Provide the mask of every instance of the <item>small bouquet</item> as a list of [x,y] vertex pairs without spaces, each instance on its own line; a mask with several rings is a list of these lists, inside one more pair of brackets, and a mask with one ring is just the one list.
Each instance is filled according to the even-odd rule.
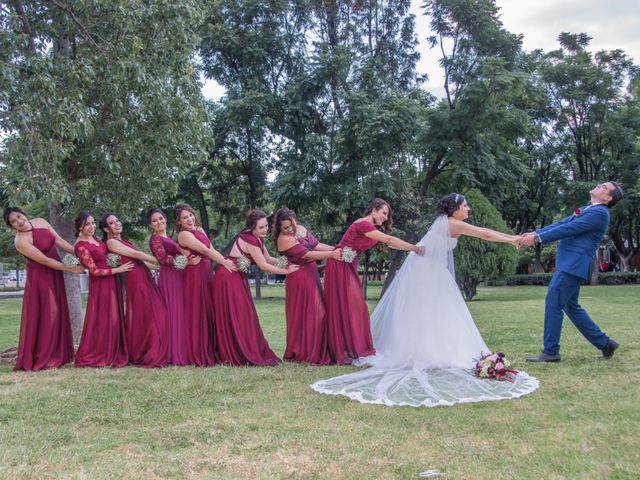
[[242,255],[242,256],[238,257],[236,261],[236,265],[238,268],[238,270],[246,274],[250,273],[251,266],[251,262],[246,256]]
[[173,264],[175,268],[181,270],[185,269],[188,264],[188,258],[184,255],[178,255],[174,257],[174,261]]
[[357,252],[353,249],[347,246],[344,246],[342,250],[342,261],[349,263],[351,263],[355,260],[357,256]]
[[121,256],[113,253],[109,253],[107,256],[106,261],[108,265],[112,268],[116,268],[120,266],[121,264]]
[[288,265],[288,258],[285,256],[278,256],[276,259],[276,263],[275,265],[277,268],[286,269]]
[[76,256],[69,254],[67,254],[63,257],[62,262],[63,264],[69,267],[74,267],[80,265],[80,260]]
[[475,366],[472,370],[473,375],[482,378],[497,380],[507,380],[511,382],[515,381],[515,376],[519,373],[517,370],[509,369],[510,362],[505,357],[504,353],[493,353],[489,352],[481,355],[480,359],[477,360]]

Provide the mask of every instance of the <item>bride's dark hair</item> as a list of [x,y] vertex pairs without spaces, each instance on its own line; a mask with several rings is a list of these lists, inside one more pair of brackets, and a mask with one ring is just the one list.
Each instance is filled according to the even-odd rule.
[[456,211],[465,200],[464,195],[457,193],[453,192],[446,195],[439,200],[435,208],[435,213],[438,215],[446,215],[449,217]]

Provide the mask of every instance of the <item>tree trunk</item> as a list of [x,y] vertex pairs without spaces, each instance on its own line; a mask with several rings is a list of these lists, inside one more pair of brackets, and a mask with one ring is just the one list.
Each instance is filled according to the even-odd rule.
[[630,271],[630,262],[633,255],[629,255],[629,256],[618,254],[618,256],[620,260],[620,270],[624,272],[626,272]]
[[202,226],[208,237],[210,235],[210,231],[208,215],[204,195],[198,181],[195,175],[192,179],[193,186],[197,197],[198,205],[198,210],[200,214]]
[[[73,336],[75,346],[79,343],[82,332],[83,324],[81,291],[80,286],[80,278],[78,274],[64,272],[64,278],[69,312]],[[62,206],[51,204],[49,210],[49,222],[57,233],[63,238],[73,245],[76,241],[73,221],[64,217]],[[60,252],[64,257],[65,252]]]
[[262,271],[258,268],[253,266],[255,274],[254,276],[255,284],[255,297],[256,299],[260,299],[262,298],[261,293],[261,277]]
[[404,258],[404,252],[400,250],[392,250],[388,273],[386,278],[381,292],[381,296],[383,295],[393,280],[397,272],[401,265]]
[[596,255],[592,264],[590,281],[589,284],[592,285],[598,285],[599,283],[599,263],[598,256]]
[[540,244],[536,244],[534,248],[534,253],[535,251],[534,258],[533,269],[533,273],[538,273],[543,271],[542,263],[541,261],[541,257],[542,245]]

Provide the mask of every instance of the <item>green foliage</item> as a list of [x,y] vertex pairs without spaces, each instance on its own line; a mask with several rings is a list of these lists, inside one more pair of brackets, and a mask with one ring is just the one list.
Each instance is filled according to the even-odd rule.
[[[539,274],[511,275],[504,278],[502,284],[510,286],[531,286],[535,285],[542,286],[548,286],[553,276],[553,273],[537,273]],[[640,284],[640,272],[609,272],[598,274],[598,285],[623,285]],[[492,284],[498,284],[496,281]]]
[[[498,278],[511,273],[515,270],[517,255],[512,245],[490,242],[476,238],[463,236],[460,240],[455,252],[456,262],[456,275],[458,283],[466,300],[470,300],[476,295],[477,287],[482,281]],[[499,213],[478,190],[469,190],[465,195],[471,210],[469,220],[472,224],[506,233],[511,233]]]
[[8,132],[1,159],[7,167],[8,190],[12,199],[20,203],[42,198],[73,211],[98,205],[119,210],[123,218],[136,216],[136,208],[159,202],[168,192],[175,191],[182,168],[204,155],[207,139],[206,116],[192,57],[199,40],[192,27],[203,19],[199,2],[92,0],[67,6],[63,3],[35,1],[22,10],[22,2],[15,2],[0,11],[0,19],[6,40],[0,48],[0,101],[5,114],[0,117],[0,129]]

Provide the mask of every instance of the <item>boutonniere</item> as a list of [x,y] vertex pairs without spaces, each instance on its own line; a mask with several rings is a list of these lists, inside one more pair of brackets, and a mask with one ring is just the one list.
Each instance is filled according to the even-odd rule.
[[581,214],[581,210],[580,208],[576,208],[574,211],[574,215],[577,216],[579,216]]

